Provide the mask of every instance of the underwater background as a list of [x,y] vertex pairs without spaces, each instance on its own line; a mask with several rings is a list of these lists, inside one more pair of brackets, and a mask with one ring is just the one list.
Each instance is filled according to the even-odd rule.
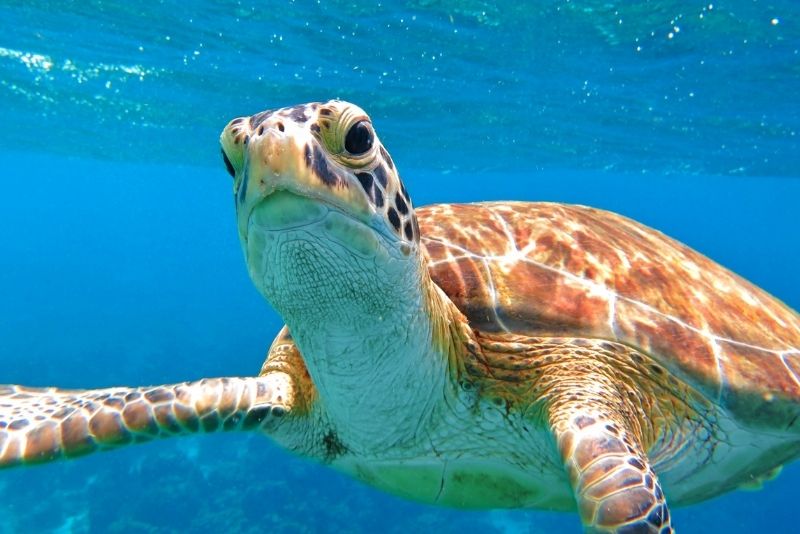
[[[800,309],[800,4],[796,1],[543,1],[417,0],[390,2],[298,1],[26,1],[0,2],[0,383],[71,387],[154,384],[257,372],[281,321],[250,285],[236,235],[231,183],[219,156],[218,134],[230,118],[280,106],[340,97],[366,108],[398,167],[415,204],[503,199],[583,203],[623,213],[683,241]],[[321,467],[286,454],[259,435],[222,434],[156,442],[59,464],[0,472],[0,532],[500,532],[579,532],[577,515],[530,511],[460,511],[424,506],[385,495]],[[672,510],[679,532],[797,532],[800,464],[795,464],[758,492],[735,492],[696,506]]]

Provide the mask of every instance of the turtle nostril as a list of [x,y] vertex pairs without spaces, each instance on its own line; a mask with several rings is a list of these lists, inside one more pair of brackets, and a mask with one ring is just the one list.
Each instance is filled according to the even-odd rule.
[[228,173],[229,173],[231,177],[235,177],[235,170],[232,164],[226,154],[224,150],[221,150],[222,155],[225,166]]
[[282,122],[278,122],[276,126],[277,126],[277,128],[280,132],[284,132],[284,126]]

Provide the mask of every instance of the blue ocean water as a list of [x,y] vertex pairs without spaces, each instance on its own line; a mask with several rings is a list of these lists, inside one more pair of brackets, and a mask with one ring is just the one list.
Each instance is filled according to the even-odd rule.
[[[340,97],[365,107],[398,166],[415,204],[496,199],[549,200],[589,204],[623,213],[680,239],[800,309],[800,289],[797,284],[800,182],[800,10],[796,1],[652,2],[547,1],[541,3],[428,0],[389,3],[335,2],[95,2],[0,2],[0,169],[0,383],[78,387],[150,384],[256,372],[281,321],[249,284],[236,237],[230,181],[220,161],[217,137],[229,118],[277,106]],[[152,443],[60,464],[0,472],[0,532],[288,532],[343,531],[535,532],[578,531],[576,515],[526,511],[464,512],[423,506],[381,494],[323,468],[287,455],[261,436],[228,434]],[[800,465],[792,465],[758,493],[738,492],[673,512],[680,532],[793,532]]]

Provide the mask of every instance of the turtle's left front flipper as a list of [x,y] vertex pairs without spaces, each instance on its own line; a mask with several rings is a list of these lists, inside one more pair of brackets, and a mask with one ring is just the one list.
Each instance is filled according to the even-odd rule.
[[551,425],[575,495],[582,521],[590,532],[625,534],[641,533],[664,534],[672,532],[670,516],[665,497],[657,477],[639,441],[634,435],[628,422],[598,405],[596,397],[589,393],[584,398],[570,399],[558,408],[551,410]]
[[269,374],[261,377],[204,379],[194,382],[139,388],[120,387],[92,390],[62,390],[54,388],[29,388],[18,386],[0,386],[0,467],[37,463],[78,456],[96,451],[150,440],[154,438],[223,430],[241,430],[263,428],[289,412],[294,395],[291,382],[282,374]]
[[[465,371],[478,377],[485,376],[488,368],[491,380],[481,382],[485,394],[492,398],[505,398],[507,409],[517,407],[536,422],[546,424],[552,432],[572,486],[583,523],[588,531],[620,534],[645,533],[665,534],[672,532],[669,510],[657,477],[650,464],[647,451],[664,431],[697,416],[692,409],[693,403],[702,404],[689,389],[669,380],[667,371],[644,355],[625,345],[599,339],[555,337],[530,337],[502,333],[482,335],[479,339],[482,351],[466,362]],[[674,391],[681,386],[686,391]]]
[[665,496],[647,455],[648,444],[660,432],[666,418],[656,416],[669,408],[672,395],[665,380],[666,372],[643,364],[645,357],[627,346],[602,340],[565,338],[552,345],[550,356],[555,363],[551,364],[552,382],[545,394],[549,423],[573,488],[581,517],[588,531],[621,534],[647,533],[664,534],[673,532]]

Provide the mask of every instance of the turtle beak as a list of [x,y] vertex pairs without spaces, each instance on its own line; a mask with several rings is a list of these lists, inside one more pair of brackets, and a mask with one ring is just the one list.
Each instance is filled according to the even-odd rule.
[[[253,119],[247,121],[248,131],[240,140],[244,149],[240,170],[236,169],[236,162],[228,156],[235,170],[236,182],[235,186],[240,236],[245,240],[250,217],[254,208],[277,191],[284,191],[325,204],[370,225],[375,214],[362,191],[357,187],[352,187],[353,183],[344,168],[339,168],[323,154],[318,142],[305,125],[299,125],[283,116],[275,114],[260,118],[260,123],[252,128]],[[232,132],[228,136],[227,142],[233,141],[233,148],[239,147]],[[226,134],[223,132],[223,150],[226,145]]]

